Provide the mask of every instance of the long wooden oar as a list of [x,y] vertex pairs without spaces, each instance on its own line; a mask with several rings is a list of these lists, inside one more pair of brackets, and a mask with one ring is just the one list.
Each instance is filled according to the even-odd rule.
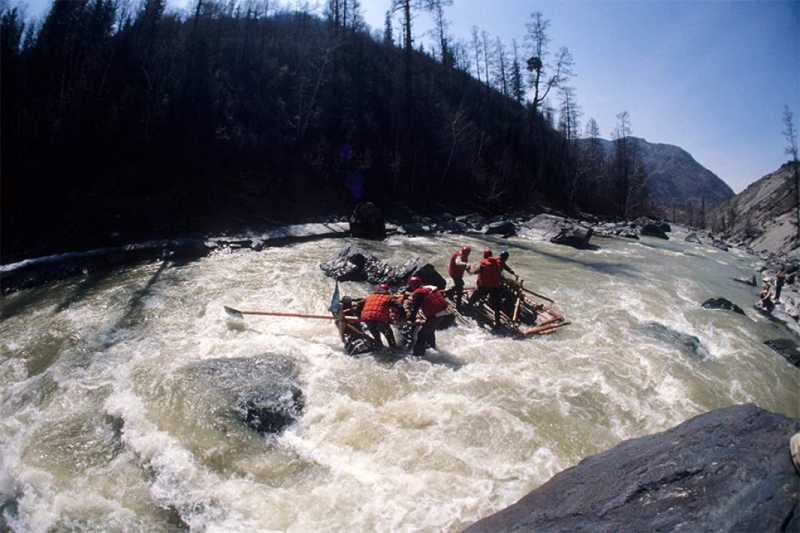
[[551,303],[556,303],[553,299],[537,293],[528,289],[523,286],[524,281],[518,278],[515,280],[505,279],[503,280],[506,285],[516,288],[545,300]]
[[522,290],[528,293],[538,297],[547,301],[551,303],[555,303],[555,301],[554,300],[543,295],[539,294],[524,287],[520,287]]
[[[320,315],[284,312],[276,312],[253,310],[240,310],[227,306],[223,306],[227,314],[232,317],[239,319],[242,319],[244,314],[255,315],[275,316],[286,317],[291,317],[317,319],[332,320],[340,320],[341,317],[329,315]],[[360,321],[358,317],[343,316],[344,321],[356,322]]]

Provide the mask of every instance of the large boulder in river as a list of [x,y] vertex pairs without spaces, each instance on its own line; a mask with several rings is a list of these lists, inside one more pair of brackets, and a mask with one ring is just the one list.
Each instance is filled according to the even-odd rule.
[[[221,358],[204,360],[183,369],[188,382],[186,398],[193,408],[215,412],[224,419],[234,419],[260,433],[275,434],[280,432],[299,418],[304,408],[304,398],[297,381],[298,372],[291,359],[274,354],[245,357]],[[191,383],[202,383],[198,387]],[[184,407],[178,412],[186,412]]]
[[579,249],[586,248],[593,233],[593,230],[571,220],[553,215],[545,214],[540,214],[527,221],[523,222],[517,229],[518,235],[535,240],[542,240],[574,247]]
[[698,337],[681,332],[662,324],[651,321],[643,324],[635,328],[635,329],[648,336],[678,349],[682,353],[691,359],[697,361],[705,360],[709,355],[708,351],[702,344]]
[[715,238],[714,237],[710,245],[721,250],[725,251],[729,251],[730,247],[723,239]]
[[371,202],[357,204],[349,220],[350,228],[350,232],[353,237],[381,240],[386,237],[386,227],[383,215],[379,208]]
[[790,438],[800,430],[800,420],[769,412],[751,404],[719,409],[691,419],[665,432],[625,441],[605,452],[583,459],[578,465],[561,472],[510,507],[473,524],[464,533],[527,531],[581,531],[604,532],[629,531],[682,531],[703,532],[800,531],[800,478],[794,468],[789,449]]
[[706,300],[702,305],[703,308],[710,309],[718,309],[729,310],[742,315],[746,315],[740,307],[726,299],[721,297],[717,297]]
[[689,242],[698,244],[702,244],[702,242],[697,233],[693,232],[686,236],[685,241],[685,242]]
[[327,261],[321,263],[320,267],[326,275],[339,281],[368,281],[374,284],[383,283],[391,270],[391,266],[375,257],[371,252],[355,244],[349,244],[340,250]]
[[415,275],[423,279],[423,284],[436,286],[443,290],[446,285],[446,281],[431,264],[420,259],[409,260],[397,267],[393,267],[387,263],[378,259],[369,251],[355,244],[349,244],[333,255],[329,261],[321,263],[320,267],[326,275],[340,281],[365,281],[375,285],[387,282],[394,290],[406,287],[408,278]]
[[660,224],[654,223],[647,223],[641,226],[639,231],[641,235],[646,236],[654,237],[663,239],[668,240],[669,238],[664,229]]
[[516,234],[516,229],[514,223],[508,220],[501,220],[499,221],[491,222],[485,226],[484,231],[485,234],[497,234],[505,236],[510,236]]
[[408,279],[412,276],[416,276],[422,279],[423,285],[433,285],[442,290],[446,287],[446,280],[438,272],[433,265],[418,258],[417,259],[409,260],[398,267],[393,268],[387,277],[384,281],[394,288],[401,288],[407,286]]

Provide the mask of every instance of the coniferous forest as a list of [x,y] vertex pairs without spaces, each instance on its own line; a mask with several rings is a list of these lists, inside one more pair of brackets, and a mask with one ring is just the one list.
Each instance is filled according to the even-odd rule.
[[[621,112],[616,129],[614,154],[607,155],[599,145],[597,124],[589,119],[583,140],[579,131],[580,108],[568,83],[572,65],[568,50],[547,50],[547,19],[533,13],[524,45],[510,47],[474,29],[472,43],[453,39],[442,11],[448,1],[387,0],[387,18],[403,30],[394,36],[391,26],[368,33],[356,0],[328,0],[323,13],[285,8],[271,0],[242,1],[196,0],[185,13],[168,12],[164,0],[55,0],[41,22],[26,21],[18,8],[2,3],[1,111],[2,201],[2,260],[104,244],[111,236],[125,241],[218,231],[256,221],[294,221],[350,212],[357,201],[370,200],[386,210],[402,205],[418,211],[509,212],[545,205],[567,213],[584,212],[607,216],[634,216],[647,210],[647,179],[630,138],[630,116]],[[413,37],[412,21],[424,11],[436,21],[437,45],[425,50]]]

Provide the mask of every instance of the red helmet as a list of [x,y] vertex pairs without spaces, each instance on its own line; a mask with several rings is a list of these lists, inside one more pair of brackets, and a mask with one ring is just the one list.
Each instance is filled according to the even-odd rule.
[[416,288],[420,286],[422,283],[422,279],[416,276],[411,276],[408,281],[408,285],[412,288]]
[[464,257],[468,256],[471,252],[471,248],[469,246],[465,246],[461,248],[461,253],[462,257]]
[[390,288],[388,284],[384,283],[380,284],[380,289],[383,290],[389,290]]
[[493,255],[491,249],[488,249],[488,248],[484,250],[483,254],[484,258],[488,258],[492,256]]

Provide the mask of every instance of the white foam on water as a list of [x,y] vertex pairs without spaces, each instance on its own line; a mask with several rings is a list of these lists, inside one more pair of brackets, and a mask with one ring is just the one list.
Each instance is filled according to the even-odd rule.
[[[19,530],[88,529],[105,521],[115,530],[154,530],[176,517],[199,531],[454,531],[512,503],[559,471],[622,440],[664,430],[712,408],[747,401],[798,417],[798,374],[762,343],[773,331],[765,320],[699,308],[706,297],[725,296],[736,303],[750,299],[751,289],[729,280],[750,268],[749,257],[685,245],[676,241],[639,243],[620,239],[599,239],[597,250],[578,250],[516,238],[457,236],[392,237],[382,242],[351,240],[396,266],[419,255],[444,273],[451,252],[463,246],[511,250],[511,263],[530,289],[555,299],[554,309],[573,323],[551,335],[521,340],[498,337],[475,325],[462,325],[437,333],[438,348],[421,357],[350,357],[345,354],[332,321],[247,315],[235,324],[228,320],[222,306],[326,315],[334,284],[318,268],[346,242],[322,241],[262,251],[229,250],[180,267],[152,264],[124,270],[82,291],[80,279],[56,284],[47,291],[25,293],[39,301],[0,321],[0,491],[17,509],[13,522]],[[210,406],[193,410],[192,394],[207,393],[188,381],[187,369],[207,359],[283,357],[294,364],[307,407],[298,421],[279,436],[257,436]],[[671,339],[646,336],[640,328],[652,323],[700,341],[709,356],[695,359]],[[374,289],[363,283],[340,282],[341,295],[364,296]]]

